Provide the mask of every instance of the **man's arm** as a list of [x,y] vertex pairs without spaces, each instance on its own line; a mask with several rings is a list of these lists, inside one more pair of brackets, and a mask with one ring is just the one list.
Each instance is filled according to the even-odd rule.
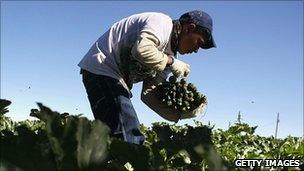
[[162,52],[157,49],[160,43],[156,36],[150,33],[146,32],[142,32],[139,37],[139,38],[134,45],[131,52],[134,58],[136,59],[144,65],[158,72],[162,72],[164,70],[167,65],[171,65],[171,70],[175,76],[179,77],[180,76],[186,76],[189,74],[190,70],[190,65],[187,64],[182,61],[173,58],[173,57]]
[[160,43],[156,36],[150,33],[146,32],[142,32],[133,47],[131,52],[134,58],[135,58],[144,65],[150,67],[150,68],[159,72],[163,71],[166,66],[172,64],[173,61],[171,56],[168,55],[162,52],[157,49]]

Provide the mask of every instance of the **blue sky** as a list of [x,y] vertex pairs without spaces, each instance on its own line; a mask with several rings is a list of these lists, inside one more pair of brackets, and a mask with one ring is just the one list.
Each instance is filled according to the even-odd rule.
[[[258,124],[257,133],[266,136],[274,135],[277,112],[281,113],[278,131],[278,137],[295,136],[303,136],[303,1],[227,1],[154,1],[91,1],[87,2],[79,1],[52,2],[48,1],[1,1],[1,97],[12,101],[9,116],[16,120],[30,119],[29,114],[31,109],[37,107],[35,102],[41,102],[56,111],[74,114],[83,113],[86,117],[93,119],[77,65],[94,41],[106,31],[111,24],[129,15],[141,12],[152,11],[162,12],[175,19],[185,12],[196,9],[203,10],[211,15],[214,21],[214,38],[218,47],[208,50],[202,50],[195,54],[180,56],[180,58],[191,65],[191,71],[188,81],[194,83],[203,94],[207,95],[209,103],[206,113],[194,119],[206,124],[209,122],[219,128],[227,129],[228,125],[236,121],[238,112],[241,111],[243,121],[253,126]],[[134,85],[132,101],[137,112],[140,122],[148,126],[154,122],[165,121],[143,104],[140,100],[141,83]],[[179,121],[180,125],[193,123],[192,119]]]

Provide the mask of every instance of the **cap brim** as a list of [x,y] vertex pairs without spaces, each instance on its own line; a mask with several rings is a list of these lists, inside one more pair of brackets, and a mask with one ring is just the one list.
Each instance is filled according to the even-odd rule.
[[212,35],[211,34],[211,39],[205,44],[200,47],[203,49],[207,49],[211,48],[216,47],[216,45]]

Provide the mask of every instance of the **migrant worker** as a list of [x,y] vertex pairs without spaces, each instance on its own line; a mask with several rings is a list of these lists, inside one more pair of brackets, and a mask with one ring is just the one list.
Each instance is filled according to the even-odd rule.
[[92,46],[83,58],[78,65],[81,69],[82,78],[94,118],[107,124],[111,130],[111,136],[119,138],[127,142],[138,144],[144,143],[144,137],[139,128],[139,120],[130,99],[132,96],[131,92],[132,86],[135,83],[157,77],[166,79],[170,73],[178,77],[186,77],[190,71],[190,65],[176,58],[178,53],[182,55],[194,52],[196,53],[200,48],[208,49],[216,46],[212,36],[212,30],[213,26],[211,17],[206,12],[196,10],[185,13],[177,20],[173,20],[166,14],[155,12],[148,12],[132,15],[122,19],[111,26]]

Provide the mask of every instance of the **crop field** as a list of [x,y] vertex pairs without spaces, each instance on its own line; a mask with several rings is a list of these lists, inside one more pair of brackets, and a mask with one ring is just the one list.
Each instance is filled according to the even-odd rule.
[[[232,125],[228,130],[216,129],[211,125],[204,125],[197,121],[195,126],[186,125],[182,126],[166,123],[155,123],[150,127],[141,126],[141,130],[144,134],[146,138],[144,145],[138,145],[127,143],[109,136],[109,129],[106,125],[99,121],[92,121],[82,116],[56,112],[38,102],[38,109],[32,109],[29,116],[37,118],[36,120],[13,121],[6,116],[11,102],[7,100],[1,100],[0,107],[0,145],[1,149],[0,166],[0,171],[23,170],[27,171],[56,170],[71,170],[75,171],[80,170],[86,171],[99,170],[129,170],[140,170],[147,171],[151,170],[170,171],[184,171],[215,170],[219,171],[232,170],[303,170],[304,154],[304,142],[302,138],[298,137],[287,137],[283,139],[277,139],[273,137],[263,137],[255,134],[255,130],[258,126],[251,126],[245,123],[240,123]],[[249,161],[247,159],[254,159],[257,161],[263,161],[264,164],[247,167],[238,166]],[[246,159],[241,162],[241,159]]]

